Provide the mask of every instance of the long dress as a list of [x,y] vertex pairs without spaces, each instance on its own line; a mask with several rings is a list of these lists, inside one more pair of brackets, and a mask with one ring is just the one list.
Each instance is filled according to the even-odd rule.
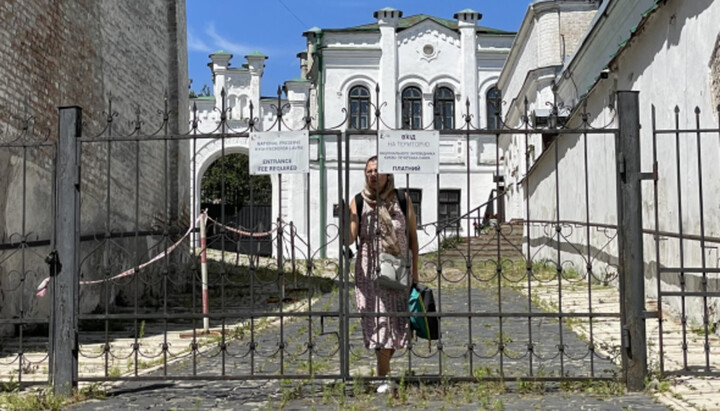
[[[397,291],[376,287],[375,280],[376,255],[373,241],[376,217],[375,212],[370,206],[366,205],[362,211],[359,238],[359,250],[355,268],[356,300],[359,313],[376,312],[380,313],[408,311],[408,296],[406,291],[401,290]],[[402,349],[408,346],[409,334],[409,324],[408,317],[397,316],[387,317],[378,317],[371,315],[361,318],[364,344],[366,348],[371,349],[383,348],[388,349]],[[407,240],[405,231],[406,219],[397,201],[395,201],[390,212],[401,252],[402,257],[406,255],[407,247]],[[377,241],[380,252],[384,252],[381,242]]]

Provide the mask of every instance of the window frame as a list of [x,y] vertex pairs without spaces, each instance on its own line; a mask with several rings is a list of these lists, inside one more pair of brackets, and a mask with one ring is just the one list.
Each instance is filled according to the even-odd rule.
[[[461,214],[461,207],[462,189],[440,189],[438,192],[438,201],[437,220],[439,225],[442,221],[454,218],[459,218]],[[454,236],[459,235],[460,229],[460,221],[458,220],[454,228],[448,226],[443,229],[442,232],[446,237],[448,233]],[[452,213],[448,212],[442,213],[443,207],[444,205],[446,207],[450,205],[454,205],[457,207],[456,211],[457,215],[451,215]],[[444,199],[444,195],[446,196],[450,195],[457,196],[456,201],[453,201]]]
[[416,225],[420,226],[422,222],[422,206],[421,208],[422,200],[422,189],[418,188],[398,188],[399,195],[404,195],[407,191],[412,202],[415,214],[416,220]]
[[500,128],[502,124],[499,120],[495,115],[496,110],[498,111],[500,118],[502,114],[501,108],[502,106],[502,94],[495,84],[487,90],[486,95],[486,105],[487,127],[488,130],[496,129]]
[[[402,120],[401,128],[404,129],[419,130],[423,128],[422,125],[423,112],[422,107],[422,92],[419,87],[413,86],[408,86],[401,92],[401,106],[402,114],[401,122]],[[417,92],[417,95],[408,95],[413,92]]]
[[[455,125],[455,93],[451,88],[442,86],[436,89],[433,102],[434,108],[434,128],[437,130],[443,130],[454,129]],[[448,106],[450,113],[447,113]],[[448,93],[445,95],[441,95],[444,93]],[[448,125],[448,120],[450,124]]]
[[[348,125],[348,129],[357,130],[365,130],[370,128],[370,93],[369,88],[363,85],[355,85],[350,90],[348,94],[348,106],[349,112]],[[357,103],[358,107],[357,111],[354,112],[353,107],[353,103]],[[354,95],[355,92],[360,92],[364,91],[366,95]],[[365,114],[363,114],[363,104],[365,107]],[[365,125],[363,128],[362,120],[365,120]]]

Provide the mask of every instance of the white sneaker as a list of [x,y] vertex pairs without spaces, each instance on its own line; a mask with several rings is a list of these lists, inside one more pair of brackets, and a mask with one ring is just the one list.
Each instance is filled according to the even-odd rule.
[[394,380],[389,380],[378,387],[376,391],[377,393],[382,394],[389,392],[389,391],[397,389],[397,385]]

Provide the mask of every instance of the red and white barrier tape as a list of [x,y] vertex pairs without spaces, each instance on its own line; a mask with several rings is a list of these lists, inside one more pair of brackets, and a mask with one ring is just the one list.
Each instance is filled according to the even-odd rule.
[[[201,213],[192,225],[181,238],[167,249],[150,260],[140,265],[136,268],[132,268],[112,277],[98,280],[86,281],[81,281],[79,285],[93,285],[115,280],[132,275],[138,271],[145,268],[161,259],[176,249],[182,242],[192,231],[198,223],[202,217],[204,213]],[[47,277],[41,282],[37,288],[36,295],[38,297],[44,297],[47,292],[48,285],[51,277]]]
[[235,233],[248,237],[255,237],[255,238],[268,236],[278,230],[278,228],[265,232],[260,232],[256,233],[239,230],[222,224],[208,216],[208,220],[211,221],[217,225],[223,227],[228,230]]

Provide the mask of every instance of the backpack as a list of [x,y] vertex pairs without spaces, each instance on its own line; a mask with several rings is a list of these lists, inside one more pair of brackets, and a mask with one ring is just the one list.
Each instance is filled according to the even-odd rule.
[[[397,189],[395,189],[395,194],[401,209],[405,217],[407,217],[407,199],[405,195],[400,195],[400,191]],[[357,193],[355,196],[356,210],[360,223],[362,220],[362,213],[364,202],[364,198],[362,197],[362,193]]]
[[[429,313],[436,312],[436,308],[432,289],[420,284],[414,284],[409,298],[409,311],[412,313]],[[437,340],[439,337],[439,318],[434,316],[415,316],[410,318],[410,325],[416,336],[422,338],[429,340]]]

